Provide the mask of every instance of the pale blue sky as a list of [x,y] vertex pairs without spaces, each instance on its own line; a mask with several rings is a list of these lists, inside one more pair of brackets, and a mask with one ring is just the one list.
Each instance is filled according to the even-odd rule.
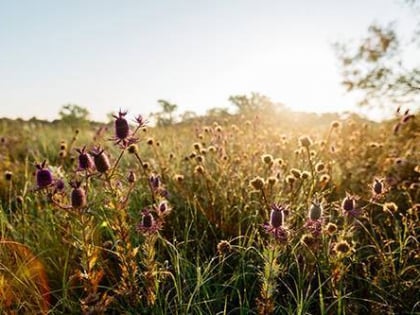
[[39,118],[55,119],[62,104],[75,103],[88,108],[95,120],[104,120],[107,113],[121,108],[130,110],[133,114],[147,114],[158,109],[157,99],[166,99],[179,105],[180,111],[193,110],[203,114],[207,108],[230,105],[227,100],[230,95],[259,92],[298,110],[340,111],[352,108],[356,98],[345,94],[339,83],[340,79],[338,64],[330,43],[339,40],[358,39],[364,35],[369,24],[374,21],[383,22],[398,19],[400,29],[404,30],[410,18],[410,11],[397,0],[355,0],[351,1],[327,0],[314,1],[310,0],[285,1],[281,0],[224,0],[108,1],[102,0],[56,1],[0,0],[0,116],[29,118],[35,115]]

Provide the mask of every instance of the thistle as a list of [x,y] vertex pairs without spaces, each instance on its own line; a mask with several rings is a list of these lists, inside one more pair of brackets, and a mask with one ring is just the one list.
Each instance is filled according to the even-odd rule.
[[46,168],[46,162],[45,160],[40,164],[36,164],[37,171],[36,173],[36,177],[37,187],[41,189],[50,186],[53,182],[53,178],[52,174],[50,170]]
[[94,158],[94,163],[96,168],[99,173],[103,173],[107,172],[110,168],[110,163],[108,157],[104,152],[104,150],[98,147],[91,151],[91,153]]
[[282,242],[286,241],[287,239],[288,234],[286,229],[284,226],[284,222],[285,216],[288,211],[286,207],[284,207],[281,205],[273,204],[271,207],[270,218],[269,223],[264,225],[265,230],[269,233],[272,234],[277,241]]
[[79,153],[78,160],[79,164],[78,166],[78,170],[88,170],[93,168],[94,166],[94,164],[91,155],[87,152],[86,151],[86,146],[85,146],[81,149],[77,149],[75,150]]
[[85,207],[87,203],[85,190],[81,187],[81,183],[76,181],[71,183],[71,185],[73,188],[71,194],[71,202],[72,208],[76,209],[80,209]]

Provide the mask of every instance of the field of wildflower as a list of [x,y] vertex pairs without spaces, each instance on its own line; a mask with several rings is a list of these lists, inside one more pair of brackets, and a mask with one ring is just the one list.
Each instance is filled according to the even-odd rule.
[[399,109],[394,119],[379,123],[371,122],[352,115],[330,119],[286,113],[277,115],[252,112],[234,115],[205,116],[166,126],[155,127],[148,125],[147,117],[119,110],[110,124],[87,124],[76,128],[59,122],[1,120],[0,129],[0,313],[5,314],[414,314],[420,312],[420,155],[419,146],[420,126],[417,115]]

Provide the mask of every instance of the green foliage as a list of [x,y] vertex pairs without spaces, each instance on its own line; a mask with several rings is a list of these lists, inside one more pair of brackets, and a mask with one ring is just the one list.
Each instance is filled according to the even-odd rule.
[[339,43],[335,45],[337,56],[341,64],[342,74],[343,79],[341,84],[349,91],[361,91],[363,95],[360,101],[360,105],[383,106],[387,106],[391,104],[395,104],[399,105],[404,102],[409,102],[414,103],[419,100],[420,84],[420,69],[418,64],[411,65],[405,60],[407,51],[411,54],[419,54],[420,15],[419,12],[418,1],[405,1],[411,6],[413,15],[418,22],[417,28],[413,32],[412,39],[404,37],[402,34],[397,34],[395,23],[390,23],[385,26],[373,24],[369,27],[367,36],[360,41],[358,45]]
[[66,104],[68,105],[63,105],[59,113],[60,118],[63,123],[73,127],[75,127],[87,124],[89,120],[89,114],[90,116],[89,110],[81,106],[74,104]]
[[158,100],[158,102],[161,107],[161,111],[159,112],[153,113],[152,115],[156,120],[156,125],[159,126],[168,126],[174,124],[175,120],[174,114],[178,107],[178,105],[169,102],[165,100]]

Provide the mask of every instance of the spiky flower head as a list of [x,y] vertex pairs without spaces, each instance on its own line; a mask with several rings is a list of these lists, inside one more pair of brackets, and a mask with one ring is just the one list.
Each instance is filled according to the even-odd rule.
[[330,222],[326,225],[325,229],[327,233],[327,234],[332,235],[336,232],[338,228],[337,225],[331,222]]
[[263,178],[258,176],[256,177],[250,181],[250,184],[254,189],[259,190],[263,189],[265,182]]
[[310,137],[308,136],[302,136],[299,138],[299,142],[302,147],[304,147],[308,148],[312,145],[312,141]]
[[286,214],[289,210],[287,208],[281,205],[277,204],[273,204],[271,207],[270,218],[269,223],[264,225],[265,230],[274,236],[275,239],[280,242],[283,242],[287,240],[288,233],[284,225],[284,221]]
[[340,255],[344,255],[348,254],[351,250],[352,249],[349,243],[345,240],[341,241],[340,241],[335,244],[334,249],[335,252]]
[[127,178],[128,182],[131,183],[135,183],[136,181],[136,176],[135,172],[131,170],[128,175]]
[[80,170],[88,170],[93,168],[94,167],[94,163],[91,156],[86,150],[86,146],[85,146],[81,149],[77,149],[75,150],[79,153],[78,160],[79,163],[78,168]]
[[4,179],[7,181],[11,181],[13,176],[13,173],[10,171],[5,171],[4,175]]
[[98,147],[91,151],[91,153],[94,158],[94,163],[96,168],[99,173],[103,173],[107,172],[110,168],[111,167],[110,164],[108,157],[104,152],[104,150],[99,147]]
[[142,215],[141,222],[137,225],[136,230],[140,232],[142,232],[146,234],[151,234],[155,233],[161,228],[161,224],[160,221],[156,221],[151,212],[150,209],[145,209],[142,211]]
[[372,185],[372,192],[375,198],[376,197],[383,195],[385,193],[385,189],[384,180],[383,180],[376,178],[375,177],[374,182]]
[[37,187],[40,188],[45,188],[49,186],[53,183],[53,177],[51,171],[47,168],[46,167],[46,162],[45,160],[40,164],[36,164],[37,171],[36,172],[36,177]]
[[271,166],[274,162],[273,156],[269,154],[265,154],[263,155],[262,155],[261,159],[263,163],[268,165]]
[[312,203],[309,209],[308,216],[310,220],[319,220],[322,216],[323,212],[323,208],[321,204],[318,202],[312,202]]
[[346,193],[346,197],[343,199],[341,207],[345,215],[353,216],[357,216],[358,215],[360,211],[359,210],[356,206],[356,201],[358,198],[357,196]]
[[112,115],[115,119],[114,125],[115,127],[115,136],[118,141],[124,141],[129,137],[130,133],[129,125],[125,117],[127,115],[127,111],[121,111],[121,108],[119,112],[118,111],[118,116],[116,115]]
[[74,181],[70,183],[73,188],[71,194],[71,204],[74,209],[80,209],[85,207],[87,203],[86,195],[85,191],[81,186],[81,182],[77,181]]
[[232,250],[232,248],[230,242],[226,240],[221,240],[217,245],[217,251],[220,256],[223,256],[229,254]]

